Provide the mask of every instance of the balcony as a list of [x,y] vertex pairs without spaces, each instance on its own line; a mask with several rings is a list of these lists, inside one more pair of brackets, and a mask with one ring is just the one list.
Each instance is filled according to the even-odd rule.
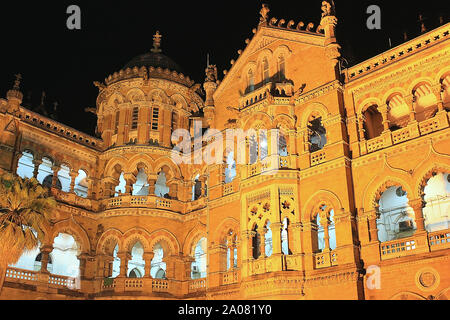
[[207,199],[204,197],[192,202],[182,202],[177,200],[161,198],[154,196],[136,196],[126,195],[113,198],[107,199],[101,201],[101,210],[105,211],[123,208],[134,208],[157,209],[170,211],[183,214],[198,210],[205,208]]
[[361,155],[375,152],[385,148],[405,142],[423,136],[431,134],[438,131],[449,127],[448,115],[447,111],[442,113],[439,113],[434,117],[418,123],[411,123],[406,127],[396,131],[390,132],[384,132],[381,136],[365,141],[360,142]]
[[417,240],[413,236],[408,238],[402,239],[386,242],[380,244],[381,259],[384,260],[402,257],[407,256],[413,254],[417,251],[418,247]]
[[93,201],[87,198],[83,198],[78,196],[74,193],[69,193],[53,188],[52,187],[51,192],[52,196],[59,202],[65,203],[71,205],[84,208],[88,210],[92,210],[96,208],[93,207]]
[[312,153],[311,154],[311,166],[316,166],[321,164],[327,161],[326,155],[326,151],[322,150]]
[[450,248],[450,232],[449,230],[445,230],[443,231],[435,232],[431,233],[428,235],[429,239],[430,250],[433,251],[441,250]]
[[28,285],[41,286],[47,287],[49,289],[67,289],[76,291],[76,280],[70,277],[55,275],[44,273],[37,271],[33,271],[25,270],[14,268],[8,267],[6,273],[6,277],[5,281],[13,283],[28,284]]

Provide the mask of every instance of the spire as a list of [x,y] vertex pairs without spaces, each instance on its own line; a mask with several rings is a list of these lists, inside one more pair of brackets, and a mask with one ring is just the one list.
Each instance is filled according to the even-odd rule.
[[13,90],[20,91],[20,84],[22,79],[22,75],[19,73],[20,74],[16,74],[15,77],[16,78],[14,84]]
[[421,33],[423,33],[427,32],[427,29],[425,25],[425,20],[426,22],[427,18],[424,18],[422,14],[419,14],[419,18],[418,22],[420,23],[421,31]]
[[161,42],[162,36],[158,30],[155,35],[153,37],[153,49],[152,47],[151,52],[156,53],[160,53],[162,52],[161,47]]

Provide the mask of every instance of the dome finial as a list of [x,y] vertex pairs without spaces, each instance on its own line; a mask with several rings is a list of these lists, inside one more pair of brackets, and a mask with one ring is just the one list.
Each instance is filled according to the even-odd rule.
[[159,53],[163,51],[160,49],[161,45],[161,42],[162,36],[158,30],[155,35],[153,37],[153,49],[151,49],[151,52],[155,53]]
[[19,73],[20,74],[16,74],[15,77],[16,78],[15,81],[14,85],[13,90],[19,91],[20,89],[20,84],[22,79],[22,75]]

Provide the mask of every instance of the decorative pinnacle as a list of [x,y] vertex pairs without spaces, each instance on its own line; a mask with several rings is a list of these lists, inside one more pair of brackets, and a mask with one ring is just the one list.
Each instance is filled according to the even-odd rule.
[[20,89],[20,84],[22,79],[22,75],[19,73],[20,74],[16,74],[15,77],[16,78],[14,84],[13,90],[19,91]]
[[270,9],[268,4],[263,3],[262,6],[262,8],[260,12],[261,17],[260,18],[260,24],[267,24],[268,22]]
[[153,49],[151,49],[151,52],[155,53],[159,53],[162,52],[161,47],[161,42],[162,36],[158,30],[155,35],[153,37]]

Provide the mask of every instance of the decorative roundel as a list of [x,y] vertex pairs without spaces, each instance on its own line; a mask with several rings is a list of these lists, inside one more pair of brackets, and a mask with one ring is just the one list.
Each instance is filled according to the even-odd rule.
[[416,284],[416,285],[420,290],[428,292],[433,291],[439,287],[440,283],[440,276],[438,272],[434,269],[429,267],[419,270],[416,274],[415,280]]

